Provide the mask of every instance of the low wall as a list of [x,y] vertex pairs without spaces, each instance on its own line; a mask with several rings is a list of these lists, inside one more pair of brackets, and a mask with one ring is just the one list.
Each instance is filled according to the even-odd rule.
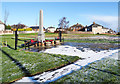
[[[14,34],[16,33],[10,30],[5,30],[7,31],[0,31],[0,35],[9,34]],[[18,34],[25,33],[38,33],[38,31],[18,31]]]
[[0,31],[0,35],[9,34],[13,34],[13,31],[9,30],[5,30],[7,31]]
[[18,31],[18,34],[25,33],[38,33],[38,31]]
[[88,32],[76,31],[67,31],[68,34],[93,34],[93,32]]

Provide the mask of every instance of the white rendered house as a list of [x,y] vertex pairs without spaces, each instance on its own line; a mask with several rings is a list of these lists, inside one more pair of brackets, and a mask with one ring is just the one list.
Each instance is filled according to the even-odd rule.
[[94,23],[89,26],[85,28],[85,31],[90,31],[94,33],[92,34],[99,34],[108,33],[109,29],[104,27],[101,25],[97,24],[94,22],[92,22]]
[[0,23],[0,31],[4,31],[5,30],[5,26],[3,22],[1,20]]
[[48,32],[52,32],[52,33],[56,31],[56,28],[54,27],[48,27],[47,30]]

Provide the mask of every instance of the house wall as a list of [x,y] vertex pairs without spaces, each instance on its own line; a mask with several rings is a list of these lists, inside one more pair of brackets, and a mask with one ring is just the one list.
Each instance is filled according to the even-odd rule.
[[100,34],[104,33],[108,33],[109,29],[103,29],[102,26],[97,26],[99,27],[94,27],[92,28],[92,32],[95,34],[99,33]]
[[93,32],[88,32],[76,31],[67,31],[67,33],[74,34],[93,34]]
[[102,26],[98,26],[96,27],[92,27],[92,32],[95,34],[99,33],[99,34],[103,33]]
[[108,33],[109,29],[102,29],[103,34],[104,33]]
[[87,28],[85,28],[85,32],[87,32]]
[[39,29],[31,29],[34,31],[39,31]]
[[54,28],[48,28],[49,33],[50,32],[53,32],[57,30]]
[[5,28],[4,24],[0,24],[0,31],[4,31],[5,29]]
[[69,28],[74,30],[72,31],[77,31],[81,29],[83,27],[71,27]]

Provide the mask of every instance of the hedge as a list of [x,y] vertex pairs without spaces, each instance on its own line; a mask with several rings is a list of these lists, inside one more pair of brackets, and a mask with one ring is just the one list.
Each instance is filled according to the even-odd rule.
[[[18,31],[32,31],[32,28],[28,28],[26,29],[18,29]],[[16,29],[11,29],[12,31],[16,31]]]

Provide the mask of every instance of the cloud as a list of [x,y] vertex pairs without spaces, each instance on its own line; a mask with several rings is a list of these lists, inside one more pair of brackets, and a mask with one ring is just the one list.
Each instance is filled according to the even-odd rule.
[[95,22],[104,26],[105,27],[112,28],[110,29],[117,30],[118,26],[118,17],[116,16],[104,16],[92,15],[88,15],[87,18],[90,22],[96,21]]

